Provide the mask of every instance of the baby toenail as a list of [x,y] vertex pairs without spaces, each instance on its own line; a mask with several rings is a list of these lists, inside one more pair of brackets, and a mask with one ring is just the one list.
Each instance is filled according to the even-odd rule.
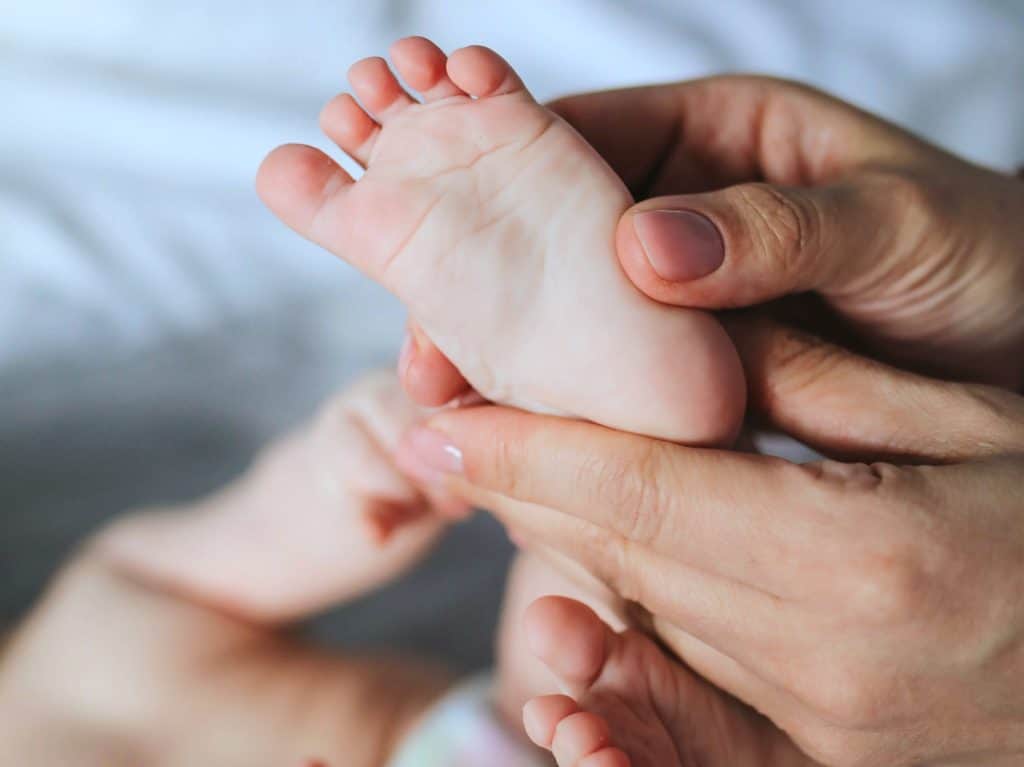
[[707,217],[689,210],[654,210],[636,214],[633,218],[634,229],[649,261],[656,274],[663,279],[672,282],[684,282],[697,279],[712,273],[722,265],[725,256],[723,240],[717,228]]

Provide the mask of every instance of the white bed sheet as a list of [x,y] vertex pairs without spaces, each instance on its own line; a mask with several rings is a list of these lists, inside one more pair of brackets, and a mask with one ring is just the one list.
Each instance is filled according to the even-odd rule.
[[[314,0],[274,1],[6,0],[0,4],[0,86],[5,110],[0,125],[0,370],[19,361],[151,344],[167,333],[201,332],[232,315],[262,312],[268,305],[351,282],[355,277],[332,259],[301,243],[263,211],[252,192],[253,172],[268,148],[288,139],[326,146],[315,125],[319,106],[344,85],[344,71],[356,57],[381,52],[400,34],[429,33],[447,47],[479,41],[494,45],[516,64],[541,99],[572,91],[692,77],[723,70],[760,71],[806,79],[881,112],[979,160],[1002,165],[1024,158],[1024,3],[968,0],[908,0],[901,3],[726,0],[716,2],[533,0],[509,3],[456,0]],[[381,339],[392,341],[390,324]]]

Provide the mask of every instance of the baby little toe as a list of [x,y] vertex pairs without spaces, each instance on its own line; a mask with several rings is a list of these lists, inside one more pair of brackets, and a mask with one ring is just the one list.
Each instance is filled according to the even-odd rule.
[[451,81],[446,71],[447,57],[441,49],[431,41],[422,37],[409,37],[398,41],[391,47],[391,57],[396,69],[405,82],[418,91],[427,103],[454,96],[466,94]]

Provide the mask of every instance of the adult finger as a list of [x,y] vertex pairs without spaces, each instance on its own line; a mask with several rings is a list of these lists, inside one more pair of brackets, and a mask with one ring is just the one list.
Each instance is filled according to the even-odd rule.
[[598,150],[639,199],[654,195],[703,191],[759,179],[775,184],[818,184],[872,157],[878,161],[920,145],[916,139],[846,103],[801,84],[767,77],[729,75],[671,84],[608,91],[567,97],[548,104]]
[[[838,555],[841,539],[817,510],[834,507],[846,483],[870,487],[856,475],[847,478],[827,476],[772,457],[680,446],[585,423],[492,407],[440,412],[408,435],[398,450],[423,467],[420,481],[443,483],[446,476],[462,475],[477,488],[576,516],[652,551],[677,558],[680,562],[779,594],[798,592],[805,588],[800,573],[777,565],[796,556],[813,559]],[[465,488],[452,486],[455,491],[464,494]]]
[[503,523],[515,529],[517,540],[529,551],[538,553],[564,573],[593,593],[596,588],[626,600],[626,625],[656,631],[661,640],[698,673],[732,694],[791,719],[808,713],[805,705],[787,689],[793,657],[803,657],[802,643],[816,641],[805,629],[810,624],[804,605],[780,599],[752,588],[688,568],[632,545],[629,541],[589,522],[549,509],[504,498],[466,486],[478,507],[490,509]]
[[979,385],[944,382],[913,374],[852,353],[808,334],[753,314],[728,316],[724,321],[741,355],[747,377],[750,407],[768,424],[831,456],[874,461],[887,458],[932,463],[946,463],[1024,449],[1024,399],[999,389]]
[[839,305],[880,284],[891,283],[907,271],[907,259],[928,252],[921,244],[945,217],[939,194],[909,172],[867,167],[820,186],[744,183],[709,192],[662,197],[638,203],[620,219],[616,236],[617,252],[624,270],[638,288],[657,301],[699,308],[728,308],[748,306],[795,293],[817,291]]
[[657,300],[694,307],[717,308],[747,305],[803,289],[851,290],[854,274],[864,282],[888,266],[880,256],[899,257],[896,247],[885,247],[898,231],[919,234],[931,230],[921,224],[943,197],[918,181],[913,170],[940,155],[946,164],[959,162],[898,128],[841,101],[800,84],[766,78],[728,76],[677,84],[575,96],[551,105],[581,132],[625,179],[641,202],[621,218],[617,238],[620,261],[635,285]]

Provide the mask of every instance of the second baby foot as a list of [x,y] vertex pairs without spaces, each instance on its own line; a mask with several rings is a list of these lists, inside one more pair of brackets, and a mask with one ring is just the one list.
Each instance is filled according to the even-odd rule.
[[529,737],[538,745],[551,751],[559,767],[808,767],[813,764],[770,722],[715,688],[670,656],[650,638],[636,631],[613,632],[587,605],[569,598],[548,595],[531,604],[524,617],[526,638],[532,650],[554,675],[566,694],[532,698],[523,709],[524,724]]
[[256,183],[262,199],[287,225],[354,265],[397,295],[430,338],[481,394],[491,400],[532,410],[578,416],[616,428],[697,444],[726,444],[736,435],[744,409],[745,389],[737,354],[720,324],[707,313],[662,306],[641,295],[621,272],[614,250],[616,222],[633,201],[620,178],[572,128],[534,100],[510,66],[493,51],[477,46],[460,49],[449,57],[424,38],[406,38],[391,49],[397,73],[423,96],[420,104],[405,91],[382,58],[364,59],[350,69],[350,82],[363,107],[346,93],[329,102],[320,119],[325,132],[367,171],[357,182],[318,149],[296,145],[281,146],[264,161]]

